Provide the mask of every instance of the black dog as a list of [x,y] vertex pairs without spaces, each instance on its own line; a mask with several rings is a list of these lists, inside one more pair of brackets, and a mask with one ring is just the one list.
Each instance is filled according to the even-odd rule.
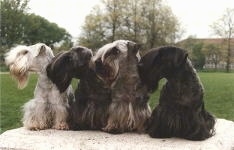
[[161,91],[159,102],[159,106],[156,106],[148,123],[148,132],[151,137],[158,138],[178,137],[187,139],[192,140],[203,140],[210,137],[214,134],[214,128],[215,120],[213,116],[205,110],[203,98],[204,90],[199,78],[189,59],[186,51],[182,49],[175,47],[162,47],[157,49],[153,49],[144,56],[141,60],[139,64],[139,70],[140,76],[142,80],[145,84],[150,92],[152,92],[156,90],[160,79],[165,78],[167,79],[167,83],[163,87]]
[[73,47],[70,51],[63,53],[59,55],[52,61],[47,70],[48,75],[51,80],[55,83],[60,91],[64,91],[71,84],[72,78],[76,78],[80,79],[78,85],[77,89],[75,91],[75,101],[70,103],[71,107],[72,123],[71,128],[75,130],[82,130],[86,129],[97,130],[101,130],[106,124],[108,116],[108,107],[111,101],[110,90],[106,88],[103,82],[98,78],[93,70],[89,68],[91,58],[93,54],[91,50],[87,48],[83,47]]
[[78,85],[78,87],[75,92],[75,96],[76,100],[72,107],[73,109],[74,119],[73,119],[75,123],[75,129],[82,130],[90,129],[91,130],[102,130],[102,128],[106,126],[108,117],[108,109],[111,102],[111,92],[109,87],[107,86],[97,77],[95,72],[91,69],[90,68],[87,72],[86,76],[84,78],[80,78],[80,82]]
[[50,79],[56,84],[60,92],[61,92],[65,91],[70,84],[73,77],[80,78],[86,75],[87,69],[88,71],[89,62],[92,56],[92,51],[89,49],[84,47],[78,46],[79,47],[74,47],[70,50],[67,52],[62,52],[58,54],[54,57],[52,61],[47,67],[47,74]]

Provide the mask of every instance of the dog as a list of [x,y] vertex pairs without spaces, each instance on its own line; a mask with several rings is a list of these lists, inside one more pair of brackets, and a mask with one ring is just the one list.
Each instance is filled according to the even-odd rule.
[[191,140],[202,140],[206,139],[210,137],[214,134],[214,129],[215,119],[210,113],[205,110],[205,105],[203,99],[204,91],[203,86],[197,74],[195,69],[194,69],[186,51],[180,48],[170,46],[166,47],[162,47],[153,49],[145,55],[142,58],[139,63],[139,73],[142,81],[151,93],[157,89],[159,80],[166,77],[167,81],[166,84],[163,86],[160,94],[159,103],[153,111],[148,123],[147,133],[154,138],[162,138],[177,137],[186,139]]
[[147,93],[147,89],[141,86],[140,78],[138,72],[138,63],[140,58],[139,51],[140,46],[132,41],[122,40],[118,40],[111,43],[107,44],[100,48],[97,52],[92,61],[95,65],[94,69],[98,77],[102,80],[108,85],[111,90],[111,103],[109,107],[109,115],[108,119],[107,124],[103,129],[103,131],[115,134],[119,134],[119,133],[135,131],[140,133],[145,131],[145,124],[146,120],[151,116],[151,112],[148,102],[149,97]]
[[27,85],[27,81],[29,76],[29,71],[38,73],[38,79],[36,87],[34,91],[34,98],[29,101],[23,106],[23,110],[24,114],[22,119],[24,127],[31,130],[41,130],[51,128],[62,130],[66,130],[69,129],[68,121],[69,117],[69,106],[68,102],[74,98],[73,90],[69,87],[65,92],[60,93],[55,84],[52,83],[47,76],[46,69],[47,65],[50,63],[54,56],[54,55],[50,47],[42,43],[38,43],[30,46],[21,45],[15,47],[8,52],[5,56],[5,61],[10,70],[11,75],[17,79],[18,83],[18,87],[22,89]]
[[85,47],[80,46],[76,46],[70,50],[61,54],[52,61],[48,67],[47,70],[49,78],[56,84],[58,88],[61,92],[65,90],[71,82],[72,78],[76,78],[80,80],[75,91],[75,101],[71,102],[72,118],[72,130],[101,130],[106,124],[108,116],[108,109],[111,99],[110,93],[110,89],[97,77],[95,71],[89,66],[92,66],[90,62],[91,58],[93,54],[91,50]]

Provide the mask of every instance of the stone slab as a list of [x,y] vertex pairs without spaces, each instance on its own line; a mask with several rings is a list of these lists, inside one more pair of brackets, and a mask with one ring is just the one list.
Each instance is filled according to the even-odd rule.
[[116,150],[128,150],[132,149],[137,150],[154,150],[152,149],[161,150],[234,150],[234,122],[229,120],[221,119],[217,119],[216,126],[215,124],[216,134],[212,137],[203,141],[191,141],[183,139],[178,138],[156,139],[150,138],[147,134],[127,133],[116,135],[114,135],[98,131],[65,131],[49,129],[50,130],[32,131],[27,130],[23,127],[16,129],[9,130],[5,132],[0,135],[0,149],[3,150],[7,149],[16,150],[51,150],[49,149],[58,150],[80,150],[78,149],[87,150],[107,150],[111,149]]

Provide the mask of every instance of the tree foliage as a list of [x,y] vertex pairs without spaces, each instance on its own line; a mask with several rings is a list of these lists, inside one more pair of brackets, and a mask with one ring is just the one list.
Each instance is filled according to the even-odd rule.
[[203,47],[203,43],[195,43],[194,45],[193,43],[192,54],[192,60],[193,64],[196,69],[202,70],[204,65],[205,65],[205,56],[202,51]]
[[206,45],[204,49],[207,59],[209,58],[211,60],[209,60],[213,65],[214,63],[215,68],[213,69],[217,70],[217,66],[221,59],[221,55],[222,55],[219,47],[213,44],[210,44]]
[[1,40],[2,46],[9,47],[13,46],[15,44],[33,44],[37,42],[41,42],[45,43],[49,45],[62,40],[67,40],[71,38],[70,34],[68,34],[66,30],[62,28],[58,27],[58,25],[50,22],[44,18],[43,17],[32,14],[27,13],[28,7],[28,1],[30,0],[1,0]]
[[40,42],[46,43],[47,45],[51,45],[62,40],[67,40],[71,38],[71,37],[67,32],[65,29],[58,27],[58,25],[54,23],[50,23],[49,21],[42,17],[34,14],[30,14],[23,16],[25,17],[24,22],[25,20],[24,27],[25,25],[24,35],[22,38],[23,42],[27,44],[30,44]]
[[2,45],[7,45],[11,46],[12,45],[16,42],[16,43],[20,42],[22,37],[23,37],[24,31],[24,20],[19,18],[24,18],[24,14],[26,13],[27,8],[28,0],[2,0],[1,3],[1,41]]
[[82,26],[81,36],[79,38],[80,43],[82,43],[82,45],[87,46],[87,47],[95,49],[101,47],[103,43],[106,43],[107,41],[105,34],[106,36],[107,34],[105,28],[106,25],[104,21],[103,21],[105,17],[100,8],[101,7],[95,7],[92,12],[92,13],[86,16],[84,26]]
[[0,62],[1,70],[4,70],[4,60],[3,56],[7,49],[17,44],[34,44],[39,42],[43,42],[50,46],[56,42],[65,41],[66,45],[69,46],[71,42],[71,36],[65,29],[58,27],[58,25],[50,22],[43,17],[28,13],[28,4],[29,0],[0,0],[1,5],[0,9],[1,15],[1,39],[0,52]]
[[95,49],[106,43],[119,39],[126,39],[130,40],[144,44],[145,48],[149,48],[175,42],[180,28],[179,22],[172,12],[170,8],[160,0],[103,0],[102,6],[98,6],[94,7],[92,12],[87,16],[84,24],[82,28],[82,33],[78,40],[79,44]]

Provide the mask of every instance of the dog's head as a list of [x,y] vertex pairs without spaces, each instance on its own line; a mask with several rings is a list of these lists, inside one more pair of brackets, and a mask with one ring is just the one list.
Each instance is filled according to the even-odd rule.
[[70,84],[73,77],[78,78],[83,78],[81,77],[85,76],[85,72],[89,69],[89,63],[92,56],[92,51],[89,49],[85,47],[78,46],[70,49],[69,51],[60,53],[57,55],[55,57],[52,61],[47,67],[47,74],[48,76],[56,85],[60,91],[60,92],[64,92]]
[[118,40],[111,43],[105,45],[97,51],[96,55],[93,57],[92,61],[93,67],[98,76],[99,77],[104,81],[109,84],[109,85],[113,83],[117,77],[119,73],[121,68],[122,68],[121,65],[126,65],[131,61],[129,60],[135,59],[137,63],[138,62],[140,58],[139,51],[138,53],[139,47],[139,45],[131,41],[123,40]]
[[5,54],[5,62],[8,67],[9,67],[11,75],[13,75],[13,77],[17,79],[18,83],[18,88],[24,88],[27,84],[28,77],[29,71],[40,72],[44,70],[46,65],[48,65],[48,64],[54,56],[52,51],[51,48],[46,45],[42,43],[37,43],[37,44],[29,46],[25,46],[21,45],[15,47]]
[[168,79],[168,78],[173,77],[177,70],[181,68],[185,64],[187,60],[188,54],[185,50],[175,47],[170,46],[168,47],[163,47],[155,49],[153,49],[142,57],[141,61],[139,63],[139,73],[142,81],[147,85],[150,90],[155,90],[157,87],[158,81],[164,77]]

